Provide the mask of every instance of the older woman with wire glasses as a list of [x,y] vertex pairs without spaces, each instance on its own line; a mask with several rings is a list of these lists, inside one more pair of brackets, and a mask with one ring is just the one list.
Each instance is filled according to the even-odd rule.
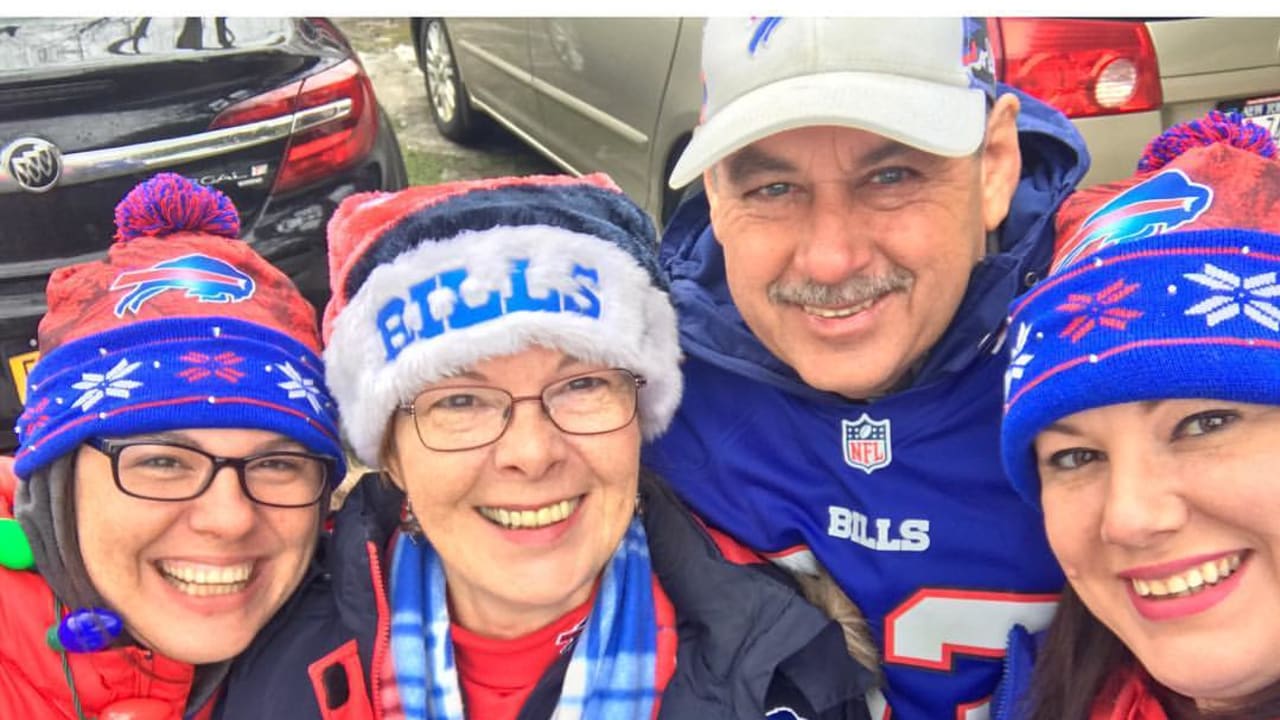
[[[354,640],[348,651],[311,662],[296,648],[275,647],[241,666],[246,674],[309,663],[315,675],[343,676],[328,699],[350,717],[461,718],[492,720],[563,718],[864,718],[870,674],[847,655],[840,627],[802,599],[787,577],[699,523],[640,462],[641,442],[664,431],[680,399],[681,385],[675,316],[656,264],[656,241],[648,218],[604,176],[538,177],[466,182],[348,198],[329,225],[333,297],[326,311],[326,367],[352,451],[390,481],[361,483],[336,520],[337,547],[353,550],[330,566],[339,590],[326,614],[317,603],[294,613],[293,638],[326,632]],[[306,691],[272,694],[268,711],[287,712]],[[372,697],[368,707],[352,709],[352,697]]]
[[328,491],[345,473],[334,404],[324,387],[314,312],[289,280],[238,238],[237,212],[226,197],[175,175],[161,175],[134,189],[117,208],[118,236],[105,259],[54,271],[48,286],[48,310],[37,331],[40,358],[27,382],[16,457],[0,465],[0,716],[11,717],[117,720],[173,720],[211,717],[232,658],[243,651],[303,582],[315,554]]

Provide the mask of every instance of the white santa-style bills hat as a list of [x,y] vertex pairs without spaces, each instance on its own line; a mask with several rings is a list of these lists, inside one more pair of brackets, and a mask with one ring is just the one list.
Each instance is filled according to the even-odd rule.
[[579,177],[549,176],[490,179],[411,188],[395,193],[361,193],[343,201],[328,227],[332,298],[323,317],[327,382],[337,400],[347,441],[361,461],[375,468],[388,420],[398,405],[411,401],[426,384],[461,372],[484,359],[517,353],[533,345],[552,347],[581,360],[625,368],[647,379],[639,397],[639,420],[646,439],[664,432],[679,402],[682,386],[676,317],[657,260],[657,243],[652,222],[606,175]]

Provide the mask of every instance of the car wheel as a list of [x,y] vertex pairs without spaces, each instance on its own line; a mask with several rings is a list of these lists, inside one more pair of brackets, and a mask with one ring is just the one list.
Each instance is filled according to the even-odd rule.
[[434,17],[424,23],[420,38],[422,63],[432,119],[442,135],[455,142],[464,143],[476,138],[480,130],[475,111],[471,106],[461,78],[443,20]]

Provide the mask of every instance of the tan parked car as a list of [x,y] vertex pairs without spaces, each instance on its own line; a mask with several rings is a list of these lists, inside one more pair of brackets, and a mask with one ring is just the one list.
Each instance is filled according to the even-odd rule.
[[[487,119],[495,119],[570,173],[605,171],[657,218],[665,219],[682,193],[666,187],[668,173],[696,125],[701,98],[699,78],[701,20],[676,18],[415,18],[412,24],[419,60],[425,74],[433,118],[444,136],[459,142],[471,141]],[[1280,18],[1217,18],[1122,20],[993,18],[988,23],[999,78],[1061,108],[1082,131],[1094,160],[1086,182],[1106,181],[1130,175],[1145,143],[1169,125],[1199,116],[1213,108],[1240,110],[1277,134],[1280,124]]]

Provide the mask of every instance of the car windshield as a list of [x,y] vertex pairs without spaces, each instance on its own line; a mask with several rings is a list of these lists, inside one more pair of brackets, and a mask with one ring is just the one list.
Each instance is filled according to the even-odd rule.
[[239,51],[283,44],[294,30],[289,18],[235,18],[121,17],[117,18],[0,18],[0,76],[29,72],[35,69],[47,71],[69,66],[83,67],[87,64],[110,64],[135,61],[144,57],[191,55],[192,51]]

